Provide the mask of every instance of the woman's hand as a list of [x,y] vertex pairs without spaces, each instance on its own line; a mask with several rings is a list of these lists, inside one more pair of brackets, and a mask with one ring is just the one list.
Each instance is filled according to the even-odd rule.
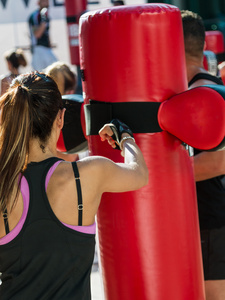
[[125,124],[119,120],[117,119],[113,119],[110,124],[106,124],[99,132],[100,136],[102,140],[103,141],[107,139],[109,144],[114,148],[118,149],[119,150],[123,150],[123,143],[125,139],[132,139],[134,142],[133,134],[130,128]]
[[114,133],[111,128],[111,126],[114,124],[109,123],[111,124],[106,124],[100,129],[99,133],[101,140],[102,141],[103,141],[107,140],[110,146],[115,149],[116,147],[116,143],[118,144],[112,137]]

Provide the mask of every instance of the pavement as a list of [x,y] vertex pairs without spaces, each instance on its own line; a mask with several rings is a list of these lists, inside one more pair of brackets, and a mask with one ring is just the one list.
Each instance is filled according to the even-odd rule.
[[105,300],[104,295],[103,285],[101,276],[98,264],[96,263],[94,263],[92,268],[91,279],[91,284],[92,300]]

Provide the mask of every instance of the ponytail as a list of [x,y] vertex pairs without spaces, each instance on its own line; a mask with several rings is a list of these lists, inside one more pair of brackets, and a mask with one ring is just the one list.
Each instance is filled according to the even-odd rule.
[[32,72],[27,74],[23,74],[15,78],[7,91],[0,99],[0,212],[3,212],[7,207],[8,211],[14,207],[18,195],[20,183],[19,180],[21,178],[20,174],[26,169],[29,151],[29,143],[31,139],[38,139],[40,143],[41,148],[45,146],[51,134],[54,121],[60,109],[64,108],[61,95],[54,80],[42,73]]
[[29,148],[29,141],[32,130],[32,123],[30,119],[29,108],[29,97],[28,92],[25,87],[18,85],[18,86],[4,94],[0,99],[0,108],[1,112],[0,119],[0,188],[0,212],[3,212],[10,203],[11,210],[14,206],[19,192],[19,175],[26,167],[26,161]]

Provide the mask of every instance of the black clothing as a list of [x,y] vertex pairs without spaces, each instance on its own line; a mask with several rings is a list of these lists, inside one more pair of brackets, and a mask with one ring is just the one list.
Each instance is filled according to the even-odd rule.
[[204,279],[207,280],[224,280],[225,278],[225,250],[224,252],[225,246],[225,227],[221,227],[223,228],[208,230],[202,230],[201,233],[201,240],[202,252],[204,271]]
[[57,158],[50,158],[37,163],[30,163],[24,173],[29,186],[30,197],[29,202],[29,208],[26,220],[21,231],[11,242],[0,246],[0,268],[2,284],[0,287],[0,300],[23,300],[27,299],[38,300],[91,300],[90,285],[90,274],[94,255],[95,239],[95,235],[78,232],[63,225],[57,218],[52,210],[47,198],[45,187],[45,181],[47,173],[52,165],[60,159]]

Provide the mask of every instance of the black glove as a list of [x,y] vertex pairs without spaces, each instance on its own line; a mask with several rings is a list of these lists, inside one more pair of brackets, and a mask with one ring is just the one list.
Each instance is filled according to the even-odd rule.
[[40,12],[41,20],[41,22],[48,22],[49,18],[48,20],[48,10],[45,6],[45,8],[42,8]]
[[117,119],[113,119],[110,123],[114,125],[109,127],[113,130],[113,134],[112,137],[116,142],[116,147],[115,149],[121,150],[119,144],[120,146],[121,136],[124,133],[128,133],[132,138],[133,136],[133,134],[129,127],[125,124],[121,122],[121,121]]

